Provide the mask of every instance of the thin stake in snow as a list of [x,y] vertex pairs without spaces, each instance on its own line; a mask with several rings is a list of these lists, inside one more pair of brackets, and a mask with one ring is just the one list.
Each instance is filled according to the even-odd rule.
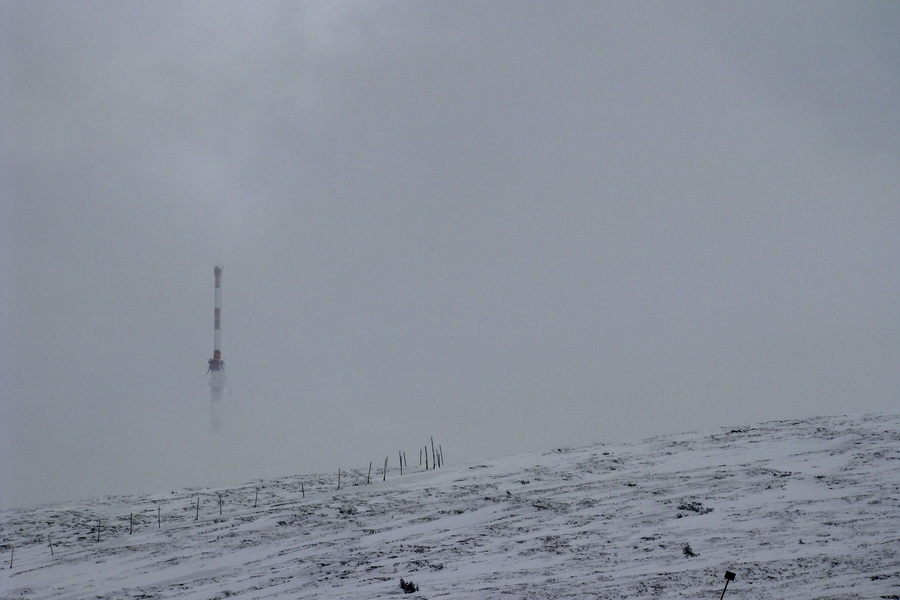
[[372,467],[372,461],[370,461],[367,477],[367,485],[370,484],[370,479]]
[[219,510],[219,514],[222,515],[222,511],[223,501],[222,496],[220,493],[218,496]]
[[55,555],[54,554],[53,548],[52,541],[50,534],[47,535],[48,540],[48,544],[51,552],[51,556]]
[[200,500],[197,496],[196,503],[195,520],[198,520],[199,518],[199,512]]
[[383,481],[386,481],[386,475],[388,463],[388,457],[386,457],[384,462],[383,477]]
[[256,508],[257,507],[258,499],[259,488],[256,488],[255,493],[254,508]]
[[337,490],[341,489],[340,488],[341,480],[341,471],[339,468],[338,473],[337,486]]
[[11,570],[13,567],[14,549],[14,545],[10,547],[11,553],[9,567]]
[[437,468],[437,463],[435,449],[434,440],[432,435],[431,439],[432,459],[432,468]]
[[400,475],[402,476],[403,474],[403,456],[402,452],[398,451],[398,459],[400,471]]
[[158,515],[158,528],[161,528],[161,507],[159,506],[157,507]]
[[97,532],[97,542],[99,543],[101,540],[101,531],[102,521],[98,519]]
[[133,533],[133,513],[132,511],[129,518],[130,520],[129,535],[132,535]]
[[725,592],[727,589],[729,582],[735,579],[735,573],[726,570],[724,577],[726,581],[725,586],[719,600],[721,600],[724,598]]
[[302,498],[306,499],[305,498],[305,491],[303,482],[301,482],[301,490]]

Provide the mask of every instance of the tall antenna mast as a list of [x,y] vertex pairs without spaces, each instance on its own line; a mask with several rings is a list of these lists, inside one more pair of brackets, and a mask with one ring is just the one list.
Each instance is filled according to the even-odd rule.
[[222,447],[221,435],[222,431],[222,392],[224,385],[224,362],[221,355],[221,291],[222,267],[217,265],[214,269],[215,285],[214,322],[214,345],[213,356],[208,362],[211,407],[210,420],[212,464],[214,472],[213,477],[218,479],[220,467],[220,454]]

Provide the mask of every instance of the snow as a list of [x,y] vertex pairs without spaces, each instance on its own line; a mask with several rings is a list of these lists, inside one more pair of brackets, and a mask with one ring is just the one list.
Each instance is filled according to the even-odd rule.
[[[0,578],[0,597],[20,599],[178,599],[371,598],[406,597],[416,599],[719,598],[727,569],[738,574],[727,590],[726,598],[900,598],[900,412],[776,422],[713,432],[660,436],[637,443],[593,446],[453,465],[434,470],[388,471],[388,480],[366,485],[364,469],[344,475],[345,488],[336,490],[336,473],[289,477],[220,489],[191,489],[145,496],[112,497],[0,512],[0,547],[5,561]],[[419,585],[419,592],[407,595],[398,587],[401,578]],[[195,521],[196,499],[201,498],[200,518]],[[134,513],[134,534],[129,534],[129,514]],[[696,556],[684,554],[688,543]]]

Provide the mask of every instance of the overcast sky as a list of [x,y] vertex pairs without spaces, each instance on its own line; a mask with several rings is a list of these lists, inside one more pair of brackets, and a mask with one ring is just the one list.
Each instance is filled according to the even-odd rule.
[[230,389],[226,391],[226,481],[362,467],[403,450],[417,464],[418,450],[434,435],[449,462],[803,416],[897,409],[900,393],[900,4],[885,2],[55,2],[0,3],[2,175],[2,380],[0,507],[118,493],[158,491],[208,483],[209,390],[204,376],[213,345],[213,266],[223,264],[223,352]]

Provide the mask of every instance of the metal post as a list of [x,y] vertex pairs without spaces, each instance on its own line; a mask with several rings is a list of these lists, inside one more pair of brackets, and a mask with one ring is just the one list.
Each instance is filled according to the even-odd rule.
[[725,586],[719,600],[723,600],[729,582],[735,579],[735,573],[727,570],[724,577],[726,581]]

